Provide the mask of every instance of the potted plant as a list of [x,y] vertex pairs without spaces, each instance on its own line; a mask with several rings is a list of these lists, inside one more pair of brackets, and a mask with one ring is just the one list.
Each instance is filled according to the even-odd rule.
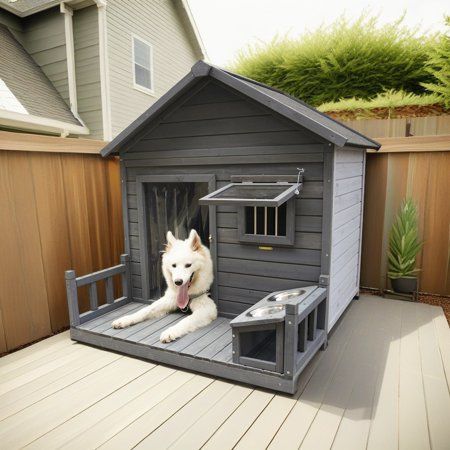
[[420,270],[416,268],[416,257],[422,246],[418,233],[417,209],[412,199],[405,199],[402,204],[395,220],[392,226],[389,238],[388,265],[388,275],[390,279],[393,290],[400,293],[411,293],[417,290],[417,279],[416,274]]

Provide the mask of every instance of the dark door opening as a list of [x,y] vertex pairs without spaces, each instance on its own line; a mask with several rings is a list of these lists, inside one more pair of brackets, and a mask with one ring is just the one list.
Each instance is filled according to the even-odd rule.
[[152,183],[144,183],[146,222],[147,220],[147,239],[149,282],[149,299],[159,299],[167,288],[161,269],[161,257],[166,241],[166,233],[170,230],[178,239],[186,239],[191,229],[195,229],[199,234],[204,245],[209,247],[210,243],[209,238],[210,233],[209,224],[209,206],[199,206],[199,199],[208,194],[208,182],[160,182]]

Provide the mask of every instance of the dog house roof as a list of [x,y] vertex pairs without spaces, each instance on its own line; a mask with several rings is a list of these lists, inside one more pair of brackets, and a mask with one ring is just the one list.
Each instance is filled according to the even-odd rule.
[[106,156],[116,153],[119,149],[126,150],[127,143],[154,120],[164,111],[201,79],[208,77],[215,79],[304,127],[328,141],[341,147],[347,146],[364,149],[379,149],[380,144],[373,140],[368,138],[346,126],[336,121],[303,102],[278,90],[255,81],[222,69],[199,60],[192,68],[190,72],[157,101],[145,112],[126,128],[114,139],[103,148],[101,152],[102,156]]

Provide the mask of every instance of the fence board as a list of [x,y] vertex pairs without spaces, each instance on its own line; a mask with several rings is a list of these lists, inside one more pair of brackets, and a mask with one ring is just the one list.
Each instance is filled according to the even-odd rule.
[[[53,150],[49,152],[34,152],[32,148],[33,139],[25,140],[24,145],[31,146],[29,151],[0,150],[0,246],[2,250],[0,258],[0,353],[49,335],[68,325],[68,316],[64,277],[64,270],[74,268],[80,275],[117,264],[123,249],[123,228],[121,216],[120,176],[117,158],[103,159],[98,155],[77,154],[80,143],[74,149],[69,142],[66,146],[72,153],[57,153],[55,145],[64,140],[49,141],[36,136],[37,148],[49,142]],[[87,293],[80,292],[82,310],[88,307]],[[99,300],[103,303],[103,286],[99,285]]]

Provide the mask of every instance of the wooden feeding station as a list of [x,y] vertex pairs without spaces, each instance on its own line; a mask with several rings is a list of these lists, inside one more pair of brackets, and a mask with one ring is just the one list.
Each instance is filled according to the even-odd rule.
[[[78,278],[72,270],[66,273],[72,339],[101,347],[195,371],[289,393],[295,393],[299,374],[317,351],[326,347],[328,333],[351,301],[359,292],[359,281],[365,162],[366,148],[379,149],[379,144],[350,129],[303,103],[272,88],[199,61],[184,78],[103,149],[102,156],[120,155],[126,254],[118,266]],[[215,279],[210,296],[217,302],[219,317],[212,323],[169,344],[159,342],[160,332],[181,320],[183,315],[178,313],[140,323],[121,330],[110,328],[113,320],[159,298],[166,288],[161,271],[160,253],[165,243],[166,231],[171,230],[179,238],[185,238],[191,228],[195,228],[212,253]],[[90,310],[80,313],[77,290],[82,285],[89,286]],[[99,304],[96,283],[105,279],[106,303]],[[122,277],[122,295],[114,299],[113,277]]]

